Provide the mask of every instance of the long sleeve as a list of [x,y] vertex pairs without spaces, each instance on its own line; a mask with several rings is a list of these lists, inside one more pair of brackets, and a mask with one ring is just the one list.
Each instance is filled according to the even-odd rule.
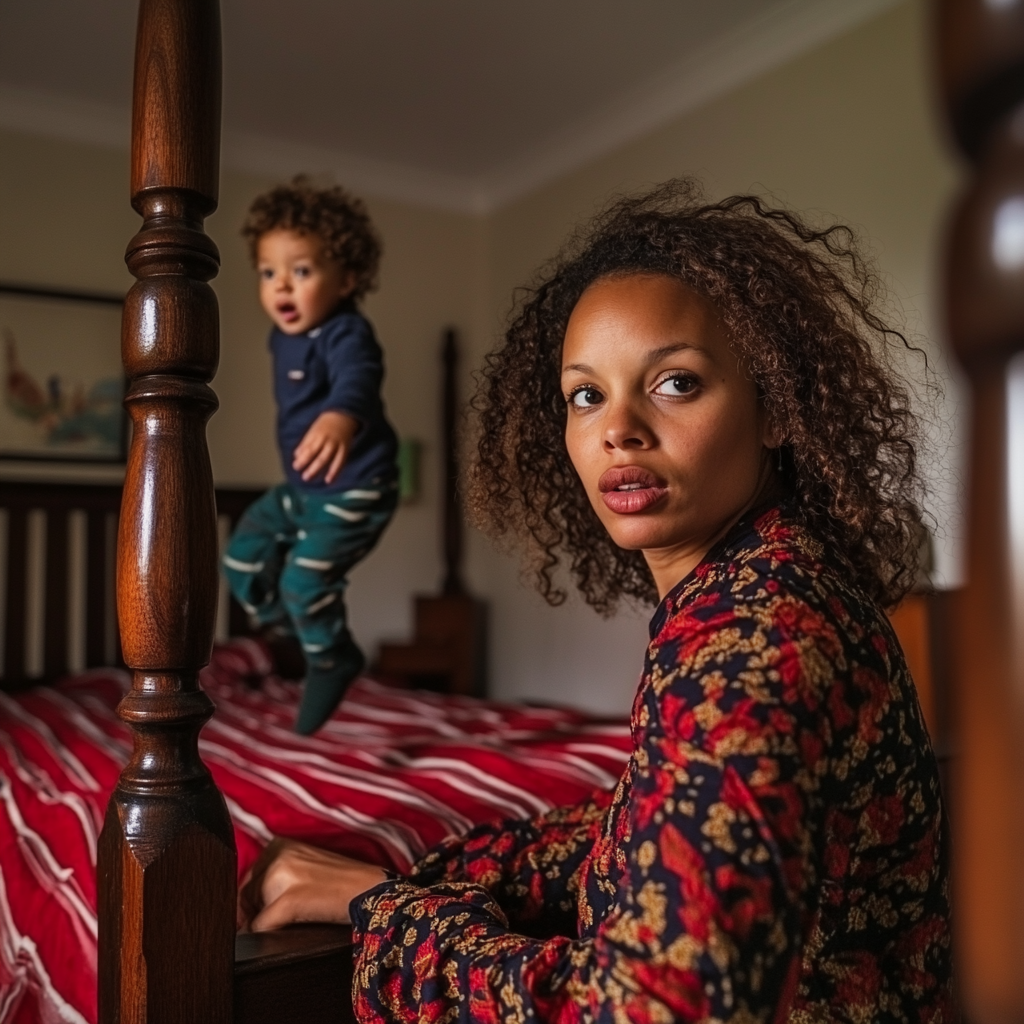
[[564,933],[575,931],[579,872],[599,835],[610,801],[610,794],[596,791],[584,804],[562,807],[531,819],[483,823],[462,836],[452,837],[436,847],[414,866],[409,879],[419,886],[430,886],[440,882],[471,882],[490,892],[513,927],[535,932]]
[[329,391],[323,403],[323,408],[344,411],[364,423],[377,416],[380,403],[379,395],[384,374],[383,353],[368,322],[360,316],[342,317],[323,333],[321,348],[327,369]]
[[[680,1021],[716,1019],[770,1020],[795,987],[808,888],[815,885],[818,869],[811,823],[820,819],[815,759],[801,739],[816,734],[820,722],[810,703],[777,686],[765,686],[763,675],[740,678],[760,627],[754,620],[718,615],[712,624],[691,621],[681,659],[674,654],[672,675],[650,680],[650,702],[658,717],[641,722],[644,736],[621,786],[622,814],[611,819],[583,869],[582,938],[539,941],[512,932],[498,903],[480,885],[448,882],[422,888],[406,882],[385,884],[367,894],[354,918],[363,943],[357,962],[357,1013],[361,1021],[457,1019],[461,1021],[535,1020]],[[715,658],[726,639],[747,652],[729,664]],[[600,921],[587,920],[603,899],[616,903]]]

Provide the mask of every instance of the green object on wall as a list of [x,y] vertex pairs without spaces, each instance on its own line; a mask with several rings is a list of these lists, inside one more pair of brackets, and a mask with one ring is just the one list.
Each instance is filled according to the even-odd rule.
[[398,457],[399,485],[399,499],[404,502],[412,502],[420,497],[420,459],[423,446],[419,440],[404,438],[399,440]]

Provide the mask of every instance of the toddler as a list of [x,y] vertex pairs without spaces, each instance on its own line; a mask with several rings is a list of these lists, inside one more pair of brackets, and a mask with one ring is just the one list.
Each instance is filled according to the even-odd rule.
[[271,489],[245,512],[222,559],[233,594],[257,622],[280,634],[298,636],[308,669],[295,731],[309,735],[326,721],[366,662],[348,629],[343,598],[349,571],[373,548],[393,514],[397,500],[397,437],[386,417],[380,392],[383,375],[382,352],[371,325],[356,304],[376,283],[381,245],[363,204],[339,188],[317,189],[301,176],[256,198],[242,230],[258,273],[260,302],[274,325],[270,335],[277,414],[277,439],[287,481]]

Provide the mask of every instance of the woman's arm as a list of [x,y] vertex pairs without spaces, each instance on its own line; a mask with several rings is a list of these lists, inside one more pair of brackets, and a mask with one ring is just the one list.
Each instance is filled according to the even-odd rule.
[[[582,1018],[611,1021],[763,1019],[790,996],[796,981],[806,885],[812,884],[817,868],[803,821],[806,797],[794,780],[800,757],[716,758],[689,743],[677,743],[671,754],[635,774],[622,834],[601,838],[582,884],[588,888],[608,884],[609,862],[619,858],[626,866],[619,911],[605,918],[590,938],[535,940],[513,932],[498,903],[481,886],[444,881],[423,889],[407,881],[383,883],[352,904],[353,921],[361,944],[356,961],[356,1013],[362,1023],[416,1019],[566,1021]],[[773,793],[755,794],[747,780],[760,770]]]
[[597,791],[583,804],[558,808],[531,819],[484,823],[464,835],[445,840],[414,866],[409,879],[420,888],[442,882],[470,882],[490,892],[512,926],[537,934],[575,933],[579,870],[591,851],[603,823],[612,795]]
[[499,904],[481,886],[445,881],[423,889],[408,881],[380,884],[351,906],[360,946],[356,962],[356,1012],[362,1024],[408,1019],[566,1021],[695,1021],[705,1019],[767,1021],[792,1000],[820,870],[818,842],[824,809],[818,787],[826,761],[819,702],[830,679],[806,677],[804,665],[827,674],[836,652],[824,650],[814,638],[800,638],[799,656],[786,644],[779,664],[752,671],[750,661],[769,657],[772,646],[751,642],[761,623],[718,613],[713,624],[690,622],[682,651],[670,643],[649,682],[641,717],[643,734],[616,804],[579,878],[581,938],[540,941],[512,932]]
[[[608,793],[597,792],[583,804],[555,809],[532,819],[485,823],[463,835],[448,838],[412,868],[412,876],[420,887],[442,881],[471,882],[490,891],[509,919],[525,930],[547,934],[575,932],[576,920],[576,895],[579,870],[591,850],[611,799]],[[349,923],[349,903],[387,877],[383,869],[299,842],[277,838],[265,849],[239,888],[238,926],[262,932],[298,922]]]

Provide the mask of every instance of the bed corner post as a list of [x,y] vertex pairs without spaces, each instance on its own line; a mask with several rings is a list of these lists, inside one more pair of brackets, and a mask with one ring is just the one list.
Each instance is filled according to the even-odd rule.
[[117,596],[124,658],[133,675],[133,687],[118,709],[134,733],[134,750],[108,806],[98,859],[99,939],[99,1018],[102,1024],[188,1024],[227,1024],[231,1021],[236,860],[231,824],[223,799],[198,755],[198,733],[214,709],[198,683],[198,670],[209,660],[213,636],[218,572],[214,488],[204,429],[218,402],[209,386],[218,362],[218,309],[209,281],[219,270],[219,254],[202,225],[217,203],[220,113],[220,36],[218,0],[141,0],[137,33],[132,138],[131,199],[144,224],[128,245],[126,260],[137,281],[126,300],[121,350],[129,385],[126,401],[133,427],[119,530]]
[[956,894],[954,901],[960,984],[966,1018],[985,1024],[1024,1021],[1024,615],[1024,365],[1018,357],[1024,349],[1024,0],[937,0],[939,77],[952,134],[972,165],[967,186],[954,209],[946,254],[947,325],[952,348],[970,380],[972,399],[966,588],[957,613],[956,718],[957,742],[952,813]]

